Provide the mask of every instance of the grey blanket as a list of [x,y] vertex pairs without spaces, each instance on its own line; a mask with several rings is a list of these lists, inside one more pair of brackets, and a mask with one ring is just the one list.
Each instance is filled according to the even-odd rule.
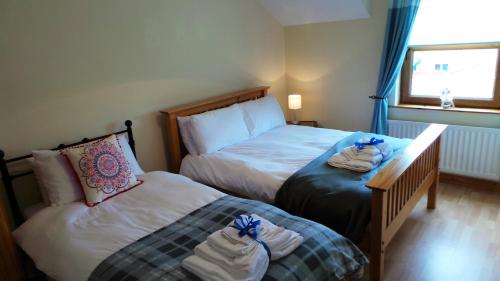
[[206,239],[208,235],[224,227],[232,221],[236,215],[255,213],[277,225],[284,226],[301,234],[304,238],[304,242],[291,254],[281,259],[271,262],[263,280],[340,280],[347,276],[360,277],[368,260],[352,242],[324,226],[305,219],[293,216],[275,207],[261,202],[243,199],[230,196],[225,196],[189,214],[183,218],[131,244],[112,255],[99,264],[88,280],[199,280],[196,276],[181,267],[181,261],[193,253],[193,248]]
[[357,132],[336,143],[333,147],[288,178],[277,193],[275,201],[277,206],[295,215],[307,218],[325,225],[355,242],[360,240],[370,219],[371,201],[371,190],[365,186],[372,177],[381,169],[390,162],[390,158],[371,171],[363,173],[332,167],[326,162],[334,154],[353,144],[363,137],[382,139],[391,144],[395,151],[394,156],[409,144],[411,140],[407,139],[399,139],[381,135],[370,134],[361,132]]

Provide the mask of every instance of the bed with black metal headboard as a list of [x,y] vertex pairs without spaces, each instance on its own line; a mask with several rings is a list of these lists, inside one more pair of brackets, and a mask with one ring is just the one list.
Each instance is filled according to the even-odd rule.
[[[25,155],[8,159],[5,159],[5,152],[0,149],[0,171],[2,179],[7,195],[7,199],[11,209],[15,224],[20,225],[24,220],[14,189],[14,180],[34,173],[32,170],[16,173],[9,173],[9,164],[25,160],[33,156],[30,154]],[[126,120],[124,123],[127,129],[92,138],[84,138],[79,142],[67,144],[60,144],[56,147],[50,150],[59,150],[70,147],[105,138],[112,134],[122,134],[127,133],[128,141],[134,155],[136,157],[135,143],[132,130],[132,121]]]

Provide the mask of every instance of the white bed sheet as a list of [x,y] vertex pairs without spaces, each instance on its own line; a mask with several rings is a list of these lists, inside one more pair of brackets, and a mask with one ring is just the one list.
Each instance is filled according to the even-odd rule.
[[343,138],[349,136],[353,132],[303,126],[289,125],[271,130],[257,137],[210,154],[197,156],[187,155],[182,161],[180,173],[196,181],[247,196],[251,198],[270,203],[274,202],[275,195],[285,180],[298,170],[326,151]]
[[138,177],[144,180],[144,184],[91,208],[81,202],[77,202],[61,206],[45,208],[37,213],[12,233],[21,247],[35,262],[38,268],[54,279],[61,281],[70,280],[87,280],[91,273],[99,263],[112,254],[135,241],[163,227],[172,223],[193,211],[225,195],[216,190],[197,183],[185,177],[164,172],[151,172]]

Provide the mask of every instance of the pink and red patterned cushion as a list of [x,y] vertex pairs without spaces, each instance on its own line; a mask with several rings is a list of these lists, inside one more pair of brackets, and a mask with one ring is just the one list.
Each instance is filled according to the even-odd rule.
[[132,188],[142,183],[132,172],[121,148],[116,135],[112,135],[99,141],[63,150],[62,153],[66,155],[80,181],[82,189],[84,193],[87,206],[93,206],[107,199]]

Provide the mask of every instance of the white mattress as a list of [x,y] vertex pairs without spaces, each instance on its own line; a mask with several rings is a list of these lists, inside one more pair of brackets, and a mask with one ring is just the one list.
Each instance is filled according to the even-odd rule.
[[274,202],[275,195],[285,180],[298,170],[320,155],[325,152],[340,140],[353,133],[338,130],[289,125],[284,127],[276,128],[257,137],[223,149],[214,153],[198,156],[187,155],[182,161],[180,173],[196,181],[244,195],[251,198],[271,203]]
[[193,211],[223,196],[224,194],[206,186],[196,183],[185,177],[164,172],[152,172],[139,177],[144,180],[144,184],[91,208],[81,202],[77,202],[62,206],[45,208],[37,213],[17,229],[13,233],[16,240],[26,253],[34,260],[37,267],[51,277],[59,281],[70,280],[86,280],[99,263],[112,254],[133,242],[163,227],[172,223]]

